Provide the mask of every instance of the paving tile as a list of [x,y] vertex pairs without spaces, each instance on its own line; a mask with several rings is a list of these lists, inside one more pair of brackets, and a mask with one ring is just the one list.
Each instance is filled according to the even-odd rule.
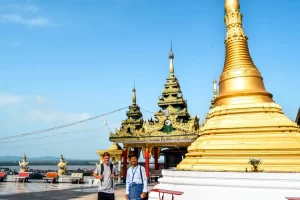
[[[45,200],[65,200],[69,199],[80,200],[92,200],[97,199],[97,186],[89,184],[80,184],[58,183],[53,183],[55,184],[39,182],[22,183],[16,182],[18,183],[10,182],[0,182],[0,200],[38,200],[42,199]],[[122,186],[118,186],[116,190],[115,189],[115,194],[116,200],[125,200],[125,185]],[[148,188],[149,190],[152,189],[155,184],[151,184]]]

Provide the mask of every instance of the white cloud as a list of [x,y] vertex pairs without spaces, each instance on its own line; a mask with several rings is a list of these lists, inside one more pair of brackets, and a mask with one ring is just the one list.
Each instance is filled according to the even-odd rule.
[[12,42],[8,43],[8,46],[13,47],[15,48],[20,46],[21,43],[17,41]]
[[[55,24],[51,22],[49,18],[42,16],[41,15],[39,11],[42,9],[38,6],[33,4],[28,3],[26,4],[11,4],[1,5],[0,3],[0,23],[11,23],[20,24],[28,26],[33,26],[37,27],[53,25]],[[43,11],[43,14],[45,14],[45,11]]]
[[51,101],[44,96],[39,95],[35,96],[24,96],[5,93],[0,93],[0,106],[3,105],[14,104],[19,103],[23,103],[27,105],[40,105],[45,104],[50,102]]
[[6,105],[19,103],[21,101],[21,97],[19,96],[8,94],[0,94],[0,106],[6,106]]
[[90,118],[91,116],[87,113],[69,113],[58,111],[52,111],[36,109],[34,110],[32,110],[28,111],[26,119],[32,122],[42,121],[43,122],[56,122],[69,123],[78,121]]
[[30,26],[44,26],[51,25],[50,20],[47,18],[41,17],[37,17],[25,18],[17,14],[0,14],[0,22],[5,23],[16,23],[25,25]]
[[39,6],[32,4],[23,5],[19,4],[9,4],[5,6],[7,10],[8,9],[9,9],[21,11],[31,12],[35,13],[41,10],[41,8]]
[[[47,123],[52,122],[69,123],[91,118],[91,115],[85,112],[79,113],[65,112],[53,109],[48,105],[46,110],[44,105],[52,101],[41,95],[33,96],[19,96],[11,94],[0,93],[0,111],[3,111],[4,108],[6,112],[18,116],[23,120],[29,122],[45,122]],[[23,109],[21,111],[18,106],[21,105]]]

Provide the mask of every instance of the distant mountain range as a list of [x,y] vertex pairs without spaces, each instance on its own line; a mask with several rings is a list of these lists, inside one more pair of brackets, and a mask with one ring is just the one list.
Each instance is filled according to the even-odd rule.
[[[42,157],[27,157],[28,161],[59,161],[60,159],[60,157],[46,156]],[[7,162],[18,161],[22,161],[23,157],[21,156],[0,156],[0,162]],[[66,161],[79,161],[79,159],[73,159],[65,158]]]

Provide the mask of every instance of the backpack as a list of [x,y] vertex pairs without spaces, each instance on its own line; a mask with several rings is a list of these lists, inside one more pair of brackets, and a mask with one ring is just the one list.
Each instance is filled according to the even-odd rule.
[[[100,175],[103,175],[104,170],[104,166],[102,162],[101,165],[101,170]],[[114,164],[110,163],[110,167],[111,175],[113,172],[113,165]]]
[[[104,165],[105,164],[101,163],[101,168],[100,175],[103,175],[104,169]],[[111,175],[113,172],[113,165],[114,164],[110,163],[110,169]],[[101,179],[101,184],[102,186],[103,179]],[[113,179],[111,179],[112,183],[112,187],[113,185]]]

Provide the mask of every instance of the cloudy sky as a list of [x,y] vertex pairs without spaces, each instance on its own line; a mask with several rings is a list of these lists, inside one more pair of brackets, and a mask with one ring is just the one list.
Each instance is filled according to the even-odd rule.
[[[196,0],[185,1],[181,0],[69,0],[53,1],[31,0],[0,0],[0,115],[1,137],[12,136],[41,130],[84,119],[128,106],[131,102],[131,91],[135,80],[137,92],[137,100],[142,109],[153,111],[158,110],[157,101],[168,75],[168,55],[172,38],[175,57],[175,73],[179,80],[185,97],[188,101],[189,111],[193,116],[197,114],[203,120],[209,106],[212,95],[212,80],[219,77],[224,63],[224,38],[225,34],[223,1],[217,0],[202,1]],[[300,2],[296,1],[272,0],[240,0],[242,12],[244,16],[244,29],[249,38],[250,51],[256,65],[262,73],[267,90],[273,94],[275,101],[281,105],[287,116],[294,120],[299,106],[299,91],[300,42],[298,38],[300,30],[300,14],[298,10]],[[2,139],[0,145],[0,156],[11,155],[21,155],[25,152],[29,157],[44,156],[58,156],[62,154],[68,158],[96,159],[95,150],[107,148],[112,144],[108,142],[109,130],[100,118],[89,122],[50,132],[34,134],[29,137],[15,137],[8,140]],[[125,117],[125,110],[104,117],[110,129],[114,130]],[[143,110],[145,120],[153,115]]]

